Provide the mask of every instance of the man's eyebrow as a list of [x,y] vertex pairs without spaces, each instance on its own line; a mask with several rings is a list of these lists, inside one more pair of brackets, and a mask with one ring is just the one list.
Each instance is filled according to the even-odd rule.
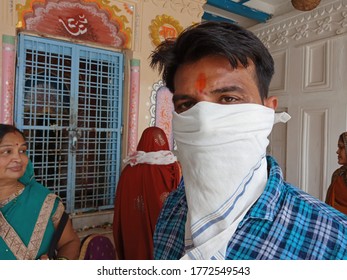
[[220,94],[228,92],[241,92],[243,91],[241,87],[237,86],[233,86],[235,85],[231,86],[228,86],[220,88],[215,89],[210,92],[213,94]]
[[[231,86],[228,86],[215,89],[210,92],[213,94],[222,94],[228,92],[237,92],[242,93],[243,91],[244,90],[240,87],[235,85]],[[185,99],[190,99],[191,97],[190,95],[184,94],[174,94],[172,98],[173,103],[174,103],[180,100]]]
[[174,103],[182,99],[187,99],[191,98],[189,95],[185,94],[177,94],[173,95],[172,99],[173,103]]

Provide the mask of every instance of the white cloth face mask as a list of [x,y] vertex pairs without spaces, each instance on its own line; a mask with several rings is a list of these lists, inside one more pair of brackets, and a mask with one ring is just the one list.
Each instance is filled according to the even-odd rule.
[[202,101],[190,109],[180,114],[173,113],[173,131],[178,150],[178,159],[182,166],[188,209],[185,236],[186,255],[182,259],[224,259],[227,245],[240,222],[248,210],[259,197],[265,188],[267,177],[266,148],[269,142],[268,137],[272,129],[275,118],[275,113],[273,109],[257,104],[224,105]]

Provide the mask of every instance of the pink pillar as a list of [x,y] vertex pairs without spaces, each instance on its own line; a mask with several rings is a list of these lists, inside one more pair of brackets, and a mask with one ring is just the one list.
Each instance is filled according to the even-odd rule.
[[135,151],[136,151],[138,139],[137,134],[138,136],[138,125],[139,103],[139,95],[140,73],[140,60],[136,59],[131,59],[130,63],[131,65],[130,85],[131,87],[130,91],[129,104],[129,111],[128,134],[128,143],[127,156]]
[[0,123],[13,124],[13,110],[15,75],[15,37],[7,35],[3,35],[2,38],[2,84],[0,98]]

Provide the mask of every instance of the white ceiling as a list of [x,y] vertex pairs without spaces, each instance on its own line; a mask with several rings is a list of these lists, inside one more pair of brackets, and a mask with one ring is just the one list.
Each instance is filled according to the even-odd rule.
[[[278,16],[283,14],[294,10],[294,8],[292,5],[290,0],[251,0],[249,1],[244,3],[244,5],[264,12],[272,14],[274,16]],[[240,2],[238,1],[233,1],[236,2]]]
[[250,12],[253,10],[265,13],[271,15],[271,18],[273,18],[295,10],[291,3],[291,0],[218,0],[217,3],[225,7],[217,8],[208,4],[209,0],[208,0],[204,7],[205,12],[212,14],[215,16],[229,19],[247,28],[248,28],[261,22],[250,18],[246,15],[241,15],[227,11],[227,7],[230,2],[235,2],[231,4],[237,4],[236,7],[239,6],[246,9],[249,8]]

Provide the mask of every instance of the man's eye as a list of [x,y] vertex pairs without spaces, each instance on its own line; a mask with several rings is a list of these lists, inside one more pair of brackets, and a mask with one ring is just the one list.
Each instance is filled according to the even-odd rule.
[[234,97],[229,96],[225,96],[221,98],[221,103],[234,103],[238,102],[238,99]]
[[177,113],[181,113],[185,111],[186,111],[192,107],[197,103],[192,101],[187,101],[185,102],[180,103],[176,105],[175,106],[175,110]]

